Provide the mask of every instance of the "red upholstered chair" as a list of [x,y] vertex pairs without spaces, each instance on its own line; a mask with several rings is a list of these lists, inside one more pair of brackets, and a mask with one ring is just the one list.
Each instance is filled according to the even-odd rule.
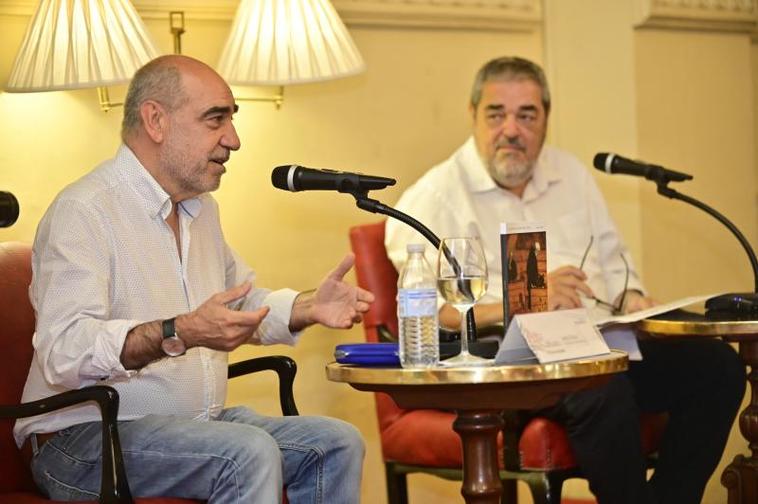
[[[28,297],[28,290],[31,280],[31,248],[22,243],[0,243],[0,342],[3,348],[0,354],[0,366],[3,370],[3,377],[0,381],[0,504],[38,504],[50,502],[37,491],[28,468],[24,462],[13,438],[12,430],[15,419],[61,408],[65,406],[87,401],[97,401],[104,413],[103,446],[103,471],[100,502],[110,504],[128,504],[132,503],[124,468],[115,420],[118,408],[118,393],[110,387],[95,386],[67,392],[33,403],[19,404],[33,353],[31,341],[35,326],[35,316]],[[296,371],[295,362],[286,357],[274,356],[247,360],[229,366],[229,378],[267,369],[275,371],[279,376],[279,393],[284,415],[298,415],[292,393],[292,386]],[[159,504],[190,504],[197,501],[172,498],[136,498],[133,502]]]
[[[449,479],[461,479],[462,455],[460,438],[452,429],[454,413],[435,410],[404,410],[398,407],[389,396],[377,392],[375,396],[383,457],[385,464],[388,501],[392,504],[407,504],[407,473],[429,473]],[[516,503],[516,480],[523,480],[529,485],[535,504],[560,504],[562,482],[566,479],[580,476],[565,430],[561,425],[545,418],[528,418],[521,420],[524,415],[512,411],[505,413],[506,426],[503,433],[503,446],[504,461],[500,475],[504,487],[503,502]],[[350,228],[351,247],[356,256],[355,267],[358,285],[375,293],[376,299],[363,321],[366,339],[371,342],[395,340],[398,329],[396,313],[397,273],[384,248],[384,221]],[[645,415],[642,420],[643,437],[646,453],[652,453],[658,445],[666,419],[658,415]]]

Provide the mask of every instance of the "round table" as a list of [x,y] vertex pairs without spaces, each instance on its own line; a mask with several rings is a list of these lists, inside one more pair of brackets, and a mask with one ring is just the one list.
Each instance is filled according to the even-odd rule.
[[640,321],[638,326],[653,337],[667,338],[678,337],[721,337],[728,341],[738,343],[740,357],[750,369],[747,378],[751,388],[751,401],[739,416],[740,431],[748,442],[751,456],[737,455],[721,476],[721,483],[727,488],[729,504],[758,504],[758,320],[722,319],[709,318],[700,313],[681,310],[676,310]]
[[503,427],[502,410],[507,409],[535,409],[552,405],[567,393],[599,385],[607,381],[611,375],[627,369],[627,355],[616,350],[606,355],[583,359],[546,364],[497,365],[481,367],[410,369],[377,367],[361,367],[331,363],[326,366],[327,378],[332,381],[348,383],[357,390],[388,393],[400,407],[408,409],[431,408],[454,410],[457,414],[453,427],[461,438],[463,447],[463,480],[461,493],[467,503],[498,504],[503,489],[498,477],[497,434]]

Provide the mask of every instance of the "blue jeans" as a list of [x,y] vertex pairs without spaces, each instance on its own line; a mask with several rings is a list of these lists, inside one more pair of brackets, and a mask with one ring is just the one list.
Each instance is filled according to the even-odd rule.
[[[243,406],[224,410],[218,418],[211,421],[189,420],[181,417],[151,415],[138,420],[119,422],[119,433],[131,492],[136,497],[161,496],[206,500],[211,504],[260,503],[281,504],[284,484],[290,504],[309,503],[337,504],[359,502],[364,445],[359,433],[353,426],[339,420],[314,416],[272,417],[262,416]],[[42,446],[32,460],[32,473],[39,488],[55,500],[96,500],[100,489],[101,423],[93,422],[64,429]]]

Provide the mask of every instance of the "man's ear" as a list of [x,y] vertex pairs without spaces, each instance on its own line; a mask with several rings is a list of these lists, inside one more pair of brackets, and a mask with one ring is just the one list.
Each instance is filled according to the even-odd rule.
[[158,102],[151,100],[147,100],[140,106],[140,114],[143,126],[145,131],[152,141],[159,144],[164,141],[165,136],[168,125],[168,117],[166,111]]

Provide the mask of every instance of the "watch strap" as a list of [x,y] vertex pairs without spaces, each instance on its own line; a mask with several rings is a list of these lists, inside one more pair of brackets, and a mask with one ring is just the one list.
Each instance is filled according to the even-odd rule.
[[176,336],[175,323],[176,318],[174,317],[162,321],[162,335],[163,339],[164,339]]

